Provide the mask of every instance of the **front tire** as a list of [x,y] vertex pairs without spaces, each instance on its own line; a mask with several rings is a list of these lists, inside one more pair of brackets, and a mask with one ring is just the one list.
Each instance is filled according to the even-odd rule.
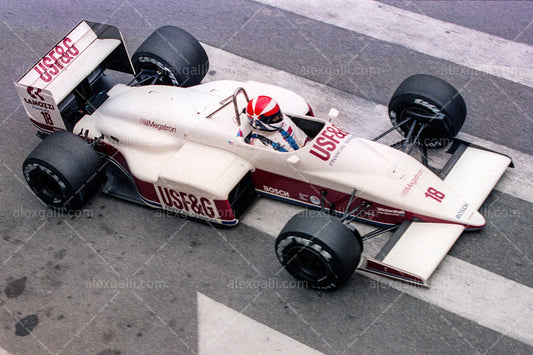
[[310,288],[326,290],[332,290],[340,288],[352,275],[360,261],[362,250],[362,242],[359,233],[351,230],[337,218],[323,213],[309,216],[304,212],[296,215],[288,222],[280,233],[275,244],[276,254],[280,262],[291,275],[303,282]]
[[[448,145],[462,127],[466,117],[466,105],[460,93],[451,85],[442,79],[430,75],[418,74],[405,79],[399,86],[390,99],[388,110],[390,119],[395,126],[410,117],[414,118],[417,125],[427,124],[425,128],[420,135],[418,143],[433,148],[442,147]],[[404,137],[408,135],[411,123],[407,123],[399,127],[399,131]]]
[[23,163],[23,174],[32,191],[47,205],[57,210],[77,210],[90,198],[94,195],[105,179],[105,171],[103,167],[103,160],[94,149],[81,138],[68,131],[61,131],[53,134],[44,139],[28,156]]

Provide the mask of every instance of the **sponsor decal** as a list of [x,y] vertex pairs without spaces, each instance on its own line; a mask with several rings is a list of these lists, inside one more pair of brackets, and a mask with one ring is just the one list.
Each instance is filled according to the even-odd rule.
[[469,206],[468,202],[467,204],[466,202],[460,209],[458,212],[455,217],[458,219],[462,219],[460,218],[462,217]]
[[45,101],[45,98],[41,95],[42,89],[38,88],[35,88],[31,86],[28,86],[26,90],[27,90],[28,95],[33,99],[38,99],[41,101]]
[[316,205],[320,205],[321,203],[321,201],[319,197],[313,195],[313,196],[310,197],[310,201],[314,204]]
[[381,214],[387,215],[398,216],[402,216],[404,215],[404,211],[400,210],[390,209],[389,208],[377,207],[377,212]]
[[269,193],[284,197],[289,198],[290,196],[289,192],[287,192],[287,191],[263,185],[263,190]]
[[54,105],[48,103],[30,99],[26,98],[24,98],[24,102],[33,105],[31,106],[36,106],[40,108],[51,110],[55,110]]
[[42,94],[42,89],[30,86],[26,86],[26,91],[29,97],[23,97],[23,95],[20,91],[19,93],[25,105],[27,110],[29,110],[31,105],[32,110],[37,110],[42,117],[42,119],[38,119],[38,115],[34,114],[30,114],[30,118],[32,118],[40,123],[44,123],[49,126],[62,126],[60,125],[55,125],[53,117],[58,117],[59,113],[55,113],[50,111],[56,111],[56,107],[54,103],[46,102],[46,98]]
[[415,104],[419,104],[423,106],[436,114],[438,114],[442,112],[434,105],[428,102],[418,98],[414,101]]
[[146,119],[140,119],[140,123],[146,126],[152,127],[157,129],[174,133],[176,132],[176,128],[174,127],[163,124],[160,124],[154,121]]
[[401,196],[404,197],[408,194],[413,187],[416,186],[419,180],[423,173],[423,171],[421,168],[414,176],[410,182],[405,186],[401,193]]
[[182,212],[184,211],[190,214],[194,214],[211,218],[216,218],[216,210],[214,202],[204,197],[199,197],[190,193],[181,192],[165,187],[157,186],[156,191],[163,208],[171,210],[176,210]]
[[[329,161],[331,166],[345,147],[347,143],[347,137],[351,135],[347,132],[333,125],[329,126],[320,133],[316,139],[315,142],[311,148],[310,153],[320,159],[327,162]],[[332,153],[336,151],[337,150],[332,160]]]
[[45,82],[50,82],[54,76],[58,75],[64,68],[68,66],[71,62],[80,52],[69,37],[66,37],[55,47],[33,68],[39,75],[41,80]]

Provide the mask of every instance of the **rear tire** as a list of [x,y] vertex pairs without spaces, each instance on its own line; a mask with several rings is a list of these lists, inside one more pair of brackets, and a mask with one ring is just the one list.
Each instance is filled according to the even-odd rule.
[[149,77],[157,73],[161,74],[154,84],[188,87],[199,84],[209,70],[209,62],[206,52],[196,38],[184,30],[174,26],[163,26],[152,33],[139,47],[132,57],[132,63],[136,73],[141,73],[138,79],[139,82],[146,80],[143,84],[151,83]]
[[81,138],[68,131],[61,131],[53,134],[44,139],[28,156],[23,163],[23,174],[33,192],[46,204],[54,209],[65,210],[73,210],[78,209],[89,199],[94,195],[105,179],[105,171],[102,167],[104,162],[95,150]]
[[[455,88],[444,80],[430,75],[418,74],[410,77],[403,81],[391,97],[388,109],[390,119],[394,126],[409,117],[415,117],[417,124],[427,123],[427,126],[419,137],[419,143],[429,147],[445,147],[460,130],[466,118],[466,105],[463,98]],[[405,137],[409,131],[410,123],[406,123],[399,128],[400,133]],[[439,116],[439,118],[425,119],[421,117]]]
[[339,289],[352,275],[360,261],[362,250],[362,241],[358,232],[351,230],[338,219],[330,215],[321,213],[308,217],[304,211],[296,215],[288,222],[280,233],[275,244],[276,255],[283,266],[292,276],[305,283],[307,287],[325,290]]

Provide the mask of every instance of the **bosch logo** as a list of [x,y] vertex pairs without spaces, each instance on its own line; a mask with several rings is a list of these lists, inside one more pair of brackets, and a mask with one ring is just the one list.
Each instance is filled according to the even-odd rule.
[[264,191],[280,196],[289,198],[290,197],[289,192],[275,188],[267,186],[264,185],[263,188]]
[[469,205],[470,204],[465,203],[460,209],[455,217],[458,219],[461,219],[462,215],[463,216]]

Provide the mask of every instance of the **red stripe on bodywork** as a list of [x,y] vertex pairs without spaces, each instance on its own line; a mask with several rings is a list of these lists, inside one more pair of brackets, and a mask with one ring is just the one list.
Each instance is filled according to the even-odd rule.
[[412,221],[420,221],[430,223],[438,223],[453,224],[457,224],[463,226],[467,229],[472,230],[476,230],[481,229],[486,225],[484,224],[481,226],[472,226],[465,223],[457,223],[450,221],[437,218],[423,215],[409,212],[406,212],[405,215],[407,220]]
[[34,125],[43,130],[51,132],[62,131],[64,130],[62,129],[56,128],[56,127],[39,122],[34,120],[30,118],[30,120]]
[[[325,198],[327,210],[333,204],[334,210],[341,214],[345,211],[351,195],[327,188],[269,172],[264,170],[257,169],[252,173],[252,177],[256,190],[265,192],[275,196],[276,194],[264,189],[267,187],[276,189],[280,192],[279,197],[294,200],[294,203],[303,203],[308,205],[312,205],[318,208],[320,207],[320,199],[323,191],[326,192]],[[360,217],[371,222],[390,225],[402,223],[405,219],[404,211],[376,203],[374,203]],[[355,196],[349,208],[353,209],[361,204],[364,200]],[[379,211],[389,210],[388,214]],[[392,211],[398,211],[393,214]],[[284,195],[288,192],[288,196]]]
[[227,200],[214,200],[215,206],[217,210],[220,219],[226,221],[231,221],[235,219],[235,216],[230,204],[231,203]]
[[[267,193],[272,196],[278,196],[283,199],[289,199],[294,203],[302,203],[320,208],[320,203],[314,203],[320,200],[323,191],[325,191],[326,210],[333,204],[335,212],[342,213],[345,211],[351,195],[327,188],[269,172],[264,170],[257,169],[252,173],[252,177],[256,190]],[[401,224],[404,220],[415,221],[421,221],[431,223],[439,223],[456,224],[473,229],[479,229],[484,226],[474,227],[464,223],[459,223],[405,211],[370,201],[372,204],[360,218],[369,222],[392,225],[393,224]],[[366,200],[355,197],[351,204],[350,209],[353,209]],[[274,193],[265,189],[267,187],[276,190],[279,194]],[[313,201],[311,196],[314,196]]]
[[403,280],[407,280],[419,284],[424,285],[425,283],[423,279],[415,275],[401,270],[393,267],[389,265],[382,263],[372,259],[367,259],[366,267],[364,270],[377,273],[386,276],[390,276],[395,278],[399,278]]

